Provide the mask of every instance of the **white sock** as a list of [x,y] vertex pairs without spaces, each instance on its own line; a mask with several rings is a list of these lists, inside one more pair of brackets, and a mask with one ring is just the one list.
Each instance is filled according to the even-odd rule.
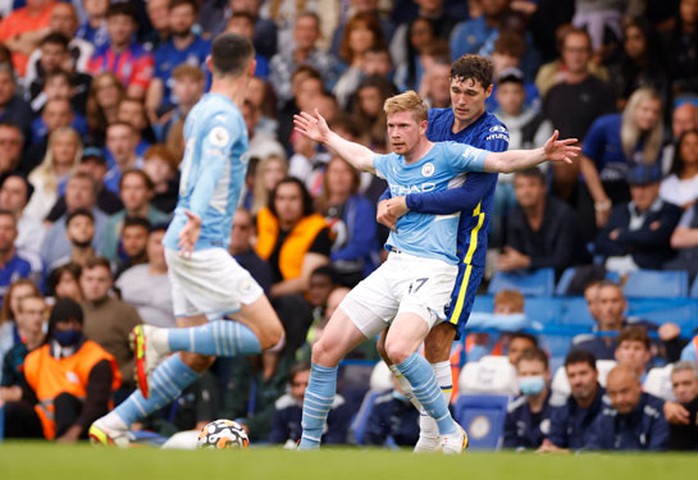
[[441,361],[443,362],[432,363],[431,365],[442,393],[448,404],[450,405],[453,386],[451,367],[450,361]]

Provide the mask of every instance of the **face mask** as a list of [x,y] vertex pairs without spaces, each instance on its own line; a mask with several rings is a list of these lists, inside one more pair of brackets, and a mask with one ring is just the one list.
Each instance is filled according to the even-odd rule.
[[79,342],[82,337],[82,330],[69,329],[71,330],[55,331],[54,334],[54,338],[61,346],[65,347],[74,346]]
[[545,380],[542,375],[537,376],[523,377],[518,380],[519,384],[519,388],[522,394],[528,396],[534,396],[540,394],[544,390],[545,386]]

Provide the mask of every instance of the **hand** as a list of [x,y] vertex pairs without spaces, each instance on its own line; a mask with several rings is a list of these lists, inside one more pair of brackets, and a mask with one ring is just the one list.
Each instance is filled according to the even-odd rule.
[[659,327],[658,331],[659,339],[665,342],[673,340],[679,336],[681,332],[680,327],[676,324],[671,322],[667,322]]
[[313,115],[304,112],[294,115],[294,120],[295,130],[307,137],[319,143],[325,143],[330,132],[329,126],[324,118],[320,114],[317,108],[315,107]]
[[398,219],[390,210],[388,206],[389,199],[386,199],[379,202],[377,209],[376,216],[376,221],[394,231],[396,230],[396,224]]
[[521,253],[510,247],[505,247],[503,251],[497,259],[497,266],[499,270],[506,271],[510,271],[529,267],[531,262],[530,257]]
[[555,130],[551,137],[546,142],[543,147],[544,152],[546,159],[552,162],[562,162],[570,164],[573,163],[573,159],[577,157],[581,152],[581,147],[577,146],[578,140],[573,138],[569,139],[558,140],[559,135],[559,131]]
[[609,238],[614,241],[617,240],[620,234],[621,230],[622,229],[618,228],[613,230],[612,230],[609,235]]
[[537,453],[542,453],[561,452],[568,453],[569,450],[558,447],[552,443],[549,439],[545,439],[537,451]]
[[198,240],[201,232],[201,218],[196,214],[188,210],[183,210],[188,219],[185,225],[180,232],[177,247],[180,248],[180,255],[187,258],[191,258],[191,254],[193,253],[194,247]]
[[604,200],[598,201],[594,204],[596,224],[598,228],[605,226],[609,219],[612,205],[611,201],[606,197]]
[[688,425],[690,420],[690,415],[686,408],[679,404],[679,403],[668,401],[664,405],[664,414],[667,421],[672,424],[679,425]]

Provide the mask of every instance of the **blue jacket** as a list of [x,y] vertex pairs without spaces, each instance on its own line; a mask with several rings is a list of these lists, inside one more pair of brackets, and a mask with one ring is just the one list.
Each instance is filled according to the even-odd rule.
[[[302,413],[302,406],[289,394],[285,394],[276,401],[269,438],[270,443],[282,444],[289,440],[296,442],[301,438],[302,429],[301,425]],[[328,416],[322,438],[322,444],[347,444],[347,435],[352,413],[343,397],[337,395]]]
[[550,403],[550,394],[548,394],[542,410],[538,414],[533,414],[530,409],[526,398],[523,394],[508,405],[505,421],[503,446],[506,448],[523,448],[534,449],[540,447],[544,439],[547,438],[550,432],[550,420],[554,409]]
[[605,389],[597,384],[597,392],[590,406],[586,408],[580,407],[576,400],[570,395],[565,404],[559,407],[554,410],[551,419],[551,426],[549,440],[558,447],[563,448],[574,449],[574,450],[583,448],[588,442],[591,427],[607,402],[604,398],[605,393]]
[[669,427],[663,415],[663,407],[664,401],[647,393],[642,393],[638,404],[632,412],[626,415],[621,415],[612,407],[604,407],[592,427],[586,449],[595,450],[636,450],[659,451],[667,449],[669,438]]
[[362,264],[364,276],[370,274],[376,267],[376,257],[379,249],[375,239],[377,225],[375,219],[375,208],[367,198],[361,195],[352,195],[345,204],[342,212],[341,219],[346,228],[346,240],[340,245],[334,245],[330,257],[333,264],[339,271],[343,271],[342,266],[349,266],[353,264]]
[[382,445],[393,442],[399,446],[412,446],[417,442],[419,435],[419,412],[409,401],[397,399],[393,395],[393,390],[378,397],[367,421],[364,437],[364,443],[368,445]]

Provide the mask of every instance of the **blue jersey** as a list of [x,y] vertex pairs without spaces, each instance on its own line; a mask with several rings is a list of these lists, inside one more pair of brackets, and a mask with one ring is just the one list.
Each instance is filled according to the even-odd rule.
[[208,70],[205,65],[205,61],[211,50],[211,45],[210,41],[205,40],[200,37],[196,36],[192,44],[187,47],[183,50],[178,50],[175,46],[173,40],[169,40],[157,48],[153,54],[155,61],[155,77],[162,80],[164,88],[163,101],[163,105],[174,105],[178,104],[178,99],[174,96],[172,91],[173,81],[171,77],[173,70],[178,66],[182,64],[192,65],[207,72]]
[[[482,172],[488,152],[455,142],[443,142],[435,144],[423,157],[411,164],[406,163],[404,156],[393,153],[374,157],[373,163],[378,175],[386,180],[392,196],[402,196],[412,193],[437,192],[447,189],[461,173],[468,171]],[[394,248],[419,257],[439,259],[455,265],[459,262],[456,253],[456,237],[458,228],[459,214],[453,214],[440,216],[411,211],[397,221],[397,230],[390,233],[386,246]]]
[[178,201],[174,216],[163,241],[167,248],[177,250],[178,235],[187,221],[184,208],[200,216],[202,223],[200,238],[195,246],[195,250],[217,247],[227,248],[234,214],[245,177],[249,158],[248,151],[248,133],[241,112],[229,98],[220,94],[208,93],[196,104],[187,117],[184,127],[185,150],[181,166],[181,175]]

